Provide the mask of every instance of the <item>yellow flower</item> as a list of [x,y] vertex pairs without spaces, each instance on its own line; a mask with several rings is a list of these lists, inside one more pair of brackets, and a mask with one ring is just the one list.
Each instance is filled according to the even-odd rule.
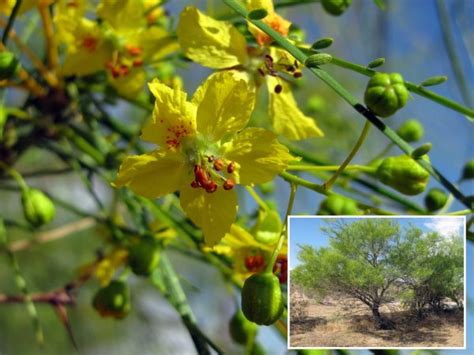
[[62,71],[64,75],[87,75],[106,69],[110,83],[122,96],[131,97],[137,95],[143,88],[146,81],[146,73],[143,65],[150,65],[179,48],[176,40],[172,38],[166,30],[157,26],[147,27],[146,8],[142,1],[122,0],[102,0],[98,6],[97,13],[101,20],[100,22],[85,17],[87,2],[83,0],[59,2],[55,21],[58,31],[58,41],[67,45],[67,51]]
[[[283,50],[261,46],[257,48],[247,46],[246,39],[232,24],[222,21],[218,21],[202,13],[194,7],[186,7],[181,14],[177,29],[178,41],[187,57],[200,64],[215,69],[229,69],[246,72],[251,76],[250,86],[256,93],[258,86],[267,88],[269,95],[269,111],[271,122],[275,132],[283,135],[289,139],[296,140],[319,136],[323,136],[314,119],[303,114],[298,107],[284,76],[290,75],[297,79],[302,75],[297,63]],[[273,11],[272,1],[250,1],[255,8],[266,8],[269,14],[264,20],[272,22],[271,26],[280,28],[280,32],[286,35],[289,24]],[[269,41],[260,30],[250,28],[259,43],[268,45]]]
[[[291,23],[279,15],[274,11],[273,0],[247,0],[247,7],[249,11],[260,9],[264,9],[267,11],[267,15],[262,21],[284,36],[287,36],[291,25]],[[251,23],[249,26],[249,30],[254,36],[258,44],[262,46],[262,45],[271,43],[273,39],[265,33],[253,25]]]
[[114,186],[128,186],[136,193],[149,198],[156,198],[179,190],[181,207],[194,223],[202,229],[207,245],[214,245],[228,232],[235,219],[237,210],[237,195],[233,187],[237,184],[247,185],[264,183],[271,180],[279,173],[284,170],[293,158],[285,147],[279,143],[272,132],[258,128],[245,128],[255,104],[255,94],[245,74],[232,71],[215,73],[198,88],[191,101],[187,101],[186,94],[177,88],[173,89],[155,80],[148,85],[156,100],[152,120],[143,128],[142,139],[157,144],[158,148],[150,153],[126,158],[122,164]]
[[110,254],[106,256],[98,263],[94,273],[96,278],[100,281],[101,286],[105,286],[109,284],[113,277],[117,269],[122,266],[126,262],[128,254],[127,250],[118,248],[113,250]]

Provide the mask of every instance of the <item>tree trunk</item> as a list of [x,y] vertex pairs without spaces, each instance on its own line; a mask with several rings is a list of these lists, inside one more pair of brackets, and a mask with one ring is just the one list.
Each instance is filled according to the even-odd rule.
[[394,323],[390,320],[384,317],[382,317],[379,311],[379,304],[373,304],[371,308],[372,314],[375,324],[376,328],[379,329],[383,330],[394,329]]

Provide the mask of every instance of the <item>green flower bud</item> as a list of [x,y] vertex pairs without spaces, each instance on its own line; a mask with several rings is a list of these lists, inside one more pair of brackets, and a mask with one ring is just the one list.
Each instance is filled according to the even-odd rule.
[[93,299],[93,306],[99,313],[103,317],[112,317],[116,319],[122,319],[130,312],[130,291],[128,286],[125,282],[114,280],[108,285],[98,290]]
[[448,195],[442,190],[438,188],[432,188],[425,197],[425,205],[429,211],[435,211],[440,209],[446,204],[448,199]]
[[260,273],[258,274],[254,274],[245,281],[242,291],[242,310],[246,318],[251,321],[260,325],[271,325],[279,319],[284,310],[284,303],[279,281],[277,277],[271,273]]
[[337,195],[331,195],[321,202],[318,214],[323,215],[360,215],[360,212],[355,201],[345,197]]
[[260,211],[258,217],[257,223],[253,229],[253,233],[257,241],[264,244],[275,244],[278,240],[280,236],[281,232],[282,225],[280,217],[277,211],[273,210],[266,211]]
[[250,321],[246,318],[241,310],[238,310],[231,319],[229,325],[229,329],[231,337],[234,341],[240,344],[247,344],[250,339],[255,336],[256,332],[257,332],[258,326],[254,323]]
[[401,138],[408,142],[414,142],[418,141],[423,137],[424,133],[424,129],[422,125],[419,121],[414,119],[411,119],[406,121],[398,128],[397,133]]
[[423,81],[420,85],[421,86],[426,87],[438,85],[443,83],[447,81],[448,80],[447,76],[433,76],[435,77],[431,77]]
[[405,105],[409,95],[408,91],[405,86],[403,78],[399,73],[376,73],[369,81],[364,95],[365,104],[376,114],[382,117],[387,117],[393,115],[394,113]]
[[128,263],[132,270],[136,275],[143,276],[148,276],[155,270],[159,263],[160,259],[160,248],[159,244],[155,241],[151,240],[143,240],[138,243],[133,245],[129,248]]
[[330,54],[324,53],[320,53],[309,56],[306,60],[304,64],[309,68],[314,67],[318,67],[318,66],[330,63],[332,61],[332,57]]
[[25,218],[29,223],[35,227],[39,227],[52,221],[55,215],[55,207],[52,201],[41,191],[37,189],[32,189],[28,188],[22,191],[21,200],[24,214]]
[[376,172],[377,178],[383,183],[406,195],[416,195],[424,191],[429,179],[429,173],[425,170],[414,160],[410,156],[404,155],[386,158],[378,168]]
[[351,4],[353,0],[322,0],[321,2],[323,7],[326,12],[330,14],[335,16],[339,16],[344,13]]
[[377,58],[369,63],[367,66],[367,68],[371,68],[370,69],[382,66],[385,62],[385,58],[381,57],[379,58]]
[[8,51],[3,51],[1,52],[0,53],[0,80],[10,79],[13,75],[14,76],[19,67],[19,62],[16,56],[12,52]]
[[473,179],[474,177],[474,159],[465,164],[463,170],[462,175],[462,179]]
[[431,150],[432,146],[432,144],[428,142],[428,143],[423,144],[417,148],[412,151],[411,156],[414,159],[419,159],[425,156]]
[[333,38],[328,37],[317,40],[315,43],[312,44],[311,48],[315,50],[318,50],[327,48],[331,46],[334,40]]

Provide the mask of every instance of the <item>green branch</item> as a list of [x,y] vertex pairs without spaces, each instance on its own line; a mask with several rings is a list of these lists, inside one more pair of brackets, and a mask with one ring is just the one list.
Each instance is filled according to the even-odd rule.
[[[363,105],[347,90],[341,85],[329,74],[318,67],[310,67],[309,70],[330,87],[342,98],[369,121],[404,152],[409,156],[414,151],[413,147],[399,136],[395,131],[390,128],[372,112]],[[248,12],[238,0],[222,0],[231,8],[268,35],[299,62],[305,63],[309,56],[294,45],[279,33],[262,21],[249,19],[247,18]],[[416,161],[460,201],[467,207],[472,209],[471,202],[458,189],[427,161],[422,158]]]

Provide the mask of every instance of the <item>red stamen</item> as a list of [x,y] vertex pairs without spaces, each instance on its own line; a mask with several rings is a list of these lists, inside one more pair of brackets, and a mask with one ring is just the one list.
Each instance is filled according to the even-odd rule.
[[235,171],[235,164],[234,162],[230,162],[227,167],[227,171],[230,175],[231,174]]
[[224,190],[230,190],[234,188],[235,184],[235,183],[232,179],[228,179],[224,182],[223,186]]
[[222,170],[222,168],[223,168],[225,164],[223,160],[222,159],[218,159],[216,160],[215,160],[213,165],[215,170],[218,171]]

